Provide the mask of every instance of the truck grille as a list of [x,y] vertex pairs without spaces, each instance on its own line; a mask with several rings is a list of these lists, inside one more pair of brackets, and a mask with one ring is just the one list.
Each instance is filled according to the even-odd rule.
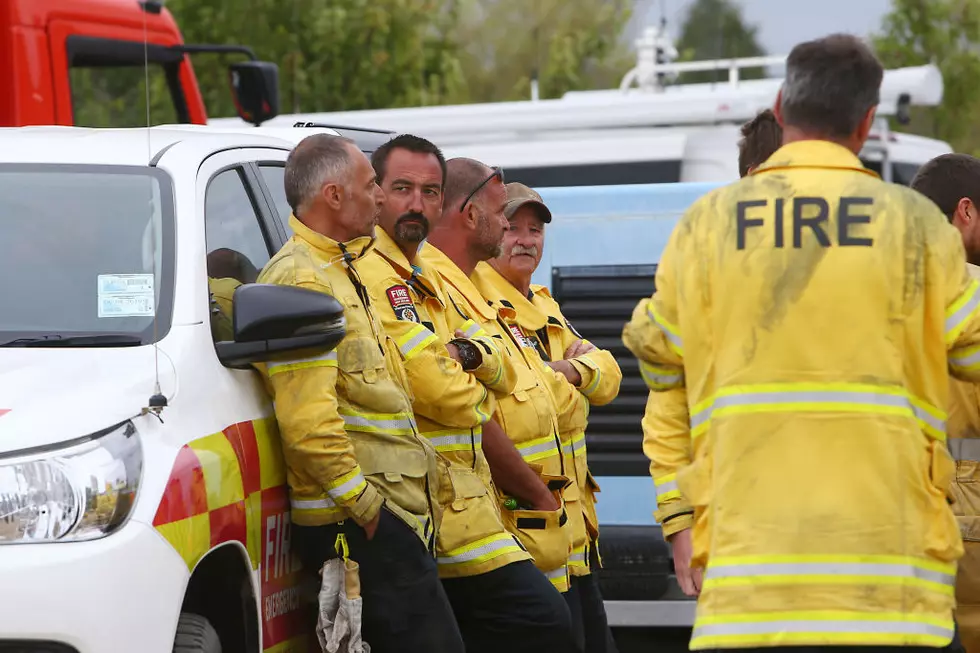
[[649,462],[642,452],[642,436],[641,423],[649,391],[641,378],[636,360],[623,344],[621,337],[623,328],[630,318],[637,303],[653,293],[656,265],[628,266],[605,266],[574,266],[553,268],[551,290],[553,297],[560,303],[563,314],[582,335],[600,348],[608,350],[614,355],[623,372],[623,379],[618,397],[608,405],[591,409],[587,434],[589,467],[595,476],[644,476],[648,474]]

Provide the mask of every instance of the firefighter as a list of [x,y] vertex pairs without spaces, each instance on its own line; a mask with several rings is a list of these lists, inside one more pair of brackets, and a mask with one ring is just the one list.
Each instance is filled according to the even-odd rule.
[[[654,515],[661,527],[664,538],[670,543],[676,578],[682,591],[689,596],[698,596],[702,581],[702,570],[691,567],[691,531],[693,510],[677,488],[676,475],[679,469],[689,464],[691,456],[689,416],[684,389],[665,389],[654,375],[643,378],[651,389],[642,423],[644,452],[651,461],[650,470],[656,487],[657,509]],[[781,147],[782,130],[771,109],[766,109],[740,127],[741,138],[738,143],[738,167],[741,178],[747,176]]]
[[[516,313],[516,322],[542,359],[586,397],[591,405],[609,404],[619,393],[622,373],[614,357],[609,351],[598,349],[580,335],[562,313],[558,304],[544,286],[531,284],[531,277],[541,261],[545,237],[545,225],[551,222],[552,214],[537,192],[517,182],[506,184],[508,201],[504,212],[510,225],[503,239],[501,254],[483,272],[492,282],[499,302],[510,302]],[[599,488],[588,469],[586,450],[586,433],[583,429],[562,433],[565,464],[575,482],[567,490],[565,496],[572,528],[573,546],[569,561],[570,589],[564,594],[571,611],[579,642],[588,653],[615,651],[598,585],[591,572],[600,566],[597,543],[599,532],[594,497]],[[478,269],[488,265],[480,262]]]
[[335,350],[322,356],[259,365],[272,395],[286,462],[294,537],[304,566],[318,571],[324,561],[343,553],[359,564],[363,603],[363,636],[374,652],[464,652],[463,643],[433,558],[434,494],[438,489],[437,456],[427,439],[418,434],[400,352],[385,335],[358,272],[372,248],[374,227],[384,198],[368,159],[346,138],[317,133],[304,139],[290,152],[285,168],[285,192],[293,212],[288,221],[294,235],[263,269],[257,282],[299,286],[331,294],[345,307],[347,334]]
[[[577,419],[587,406],[587,401],[541,361],[540,357],[525,347],[503,320],[510,309],[485,297],[475,284],[477,263],[497,256],[507,223],[504,213],[506,194],[501,171],[469,159],[448,160],[441,219],[431,227],[427,243],[420,249],[421,262],[439,278],[452,309],[494,338],[503,351],[515,362],[519,377],[514,392],[497,396],[494,418],[511,442],[504,443],[484,437],[483,446],[498,490],[503,521],[534,557],[535,565],[557,591],[550,594],[554,602],[547,613],[524,615],[522,622],[557,620],[559,614],[565,636],[545,644],[557,651],[581,651],[573,638],[568,608],[559,593],[568,590],[568,560],[571,550],[568,516],[562,492],[571,482],[564,470],[559,433],[564,422]],[[480,597],[463,594],[458,600],[483,602]],[[517,589],[512,600],[525,600]],[[542,485],[548,490],[541,496]]]
[[[372,153],[372,163],[387,199],[378,222],[376,252],[366,260],[362,275],[373,293],[386,330],[400,346],[415,398],[416,417],[421,431],[440,455],[442,476],[440,503],[444,510],[435,546],[439,571],[469,653],[491,652],[534,653],[567,637],[569,626],[564,614],[554,610],[562,607],[558,593],[534,566],[531,556],[504,526],[483,442],[486,437],[511,450],[511,458],[500,463],[527,467],[492,416],[498,394],[510,394],[515,388],[518,373],[511,356],[504,356],[497,340],[455,311],[439,279],[417,254],[430,228],[441,219],[446,163],[440,150],[429,141],[406,133],[387,142]],[[552,501],[545,485],[535,478],[542,502]],[[542,614],[547,618],[532,621],[525,616]]]
[[639,303],[623,333],[624,344],[637,356],[647,378],[664,387],[684,387],[690,411],[693,463],[678,472],[678,488],[693,507],[693,565],[705,569],[691,649],[782,647],[944,647],[953,640],[953,580],[963,547],[949,501],[954,465],[945,446],[946,367],[964,378],[980,380],[980,285],[967,274],[961,238],[931,201],[906,187],[884,183],[856,157],[872,128],[883,69],[869,48],[854,36],[833,35],[796,46],[786,60],[787,73],[773,109],[783,129],[783,146],[747,178],[701,197],[681,217],[660,260],[654,296]]
[[[962,643],[969,653],[980,653],[980,386],[951,378],[949,413],[947,424],[948,447],[956,463],[956,476],[952,485],[953,506],[964,542],[964,556],[958,566],[956,582],[956,619]],[[967,154],[943,154],[921,166],[910,186],[932,200],[960,233],[967,256],[970,275],[975,279],[980,279],[980,227],[980,160]]]

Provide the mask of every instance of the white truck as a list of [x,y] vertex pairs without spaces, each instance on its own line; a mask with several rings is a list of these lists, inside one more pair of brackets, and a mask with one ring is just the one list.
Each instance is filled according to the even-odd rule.
[[[251,364],[277,354],[330,350],[345,334],[342,306],[330,296],[294,288],[248,285],[284,240],[283,173],[292,142],[261,134],[223,134],[207,127],[93,130],[70,127],[0,128],[0,401],[0,596],[0,650],[88,653],[304,652],[318,649],[298,563],[292,552],[285,472],[271,402]],[[212,331],[210,289],[227,280],[246,284],[235,293],[233,342]]]

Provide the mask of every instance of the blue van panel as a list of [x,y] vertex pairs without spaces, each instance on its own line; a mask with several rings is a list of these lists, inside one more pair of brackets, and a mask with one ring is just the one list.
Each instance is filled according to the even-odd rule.
[[656,263],[679,217],[698,197],[723,184],[715,183],[661,183],[663,184],[540,188],[536,189],[552,212],[553,220],[547,227],[542,261],[532,278],[532,282],[550,287],[552,268],[556,266],[619,265],[639,265]]
[[656,493],[652,478],[648,475],[643,476],[619,476],[599,477],[595,479],[601,490],[597,496],[596,511],[600,526],[611,525],[654,526],[658,524],[653,515],[656,505]]

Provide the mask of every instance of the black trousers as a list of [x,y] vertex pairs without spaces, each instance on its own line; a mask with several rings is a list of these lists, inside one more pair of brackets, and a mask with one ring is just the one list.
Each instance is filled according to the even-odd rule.
[[601,595],[595,570],[597,566],[593,564],[593,573],[587,576],[572,576],[570,589],[564,595],[572,616],[573,632],[579,647],[586,653],[619,653],[607,621],[603,600]]
[[544,575],[528,560],[522,560],[478,576],[442,579],[466,645],[466,653],[581,653],[582,649],[576,644],[572,632],[571,616],[562,596]]
[[374,653],[465,653],[464,644],[446,594],[440,582],[434,558],[414,532],[403,522],[387,510],[382,508],[374,538],[368,542],[364,530],[350,519],[339,524],[311,527],[294,525],[294,539],[303,564],[309,569],[318,570],[324,561],[338,557],[334,544],[339,532],[346,535],[351,559],[358,563],[363,602],[362,637]]

